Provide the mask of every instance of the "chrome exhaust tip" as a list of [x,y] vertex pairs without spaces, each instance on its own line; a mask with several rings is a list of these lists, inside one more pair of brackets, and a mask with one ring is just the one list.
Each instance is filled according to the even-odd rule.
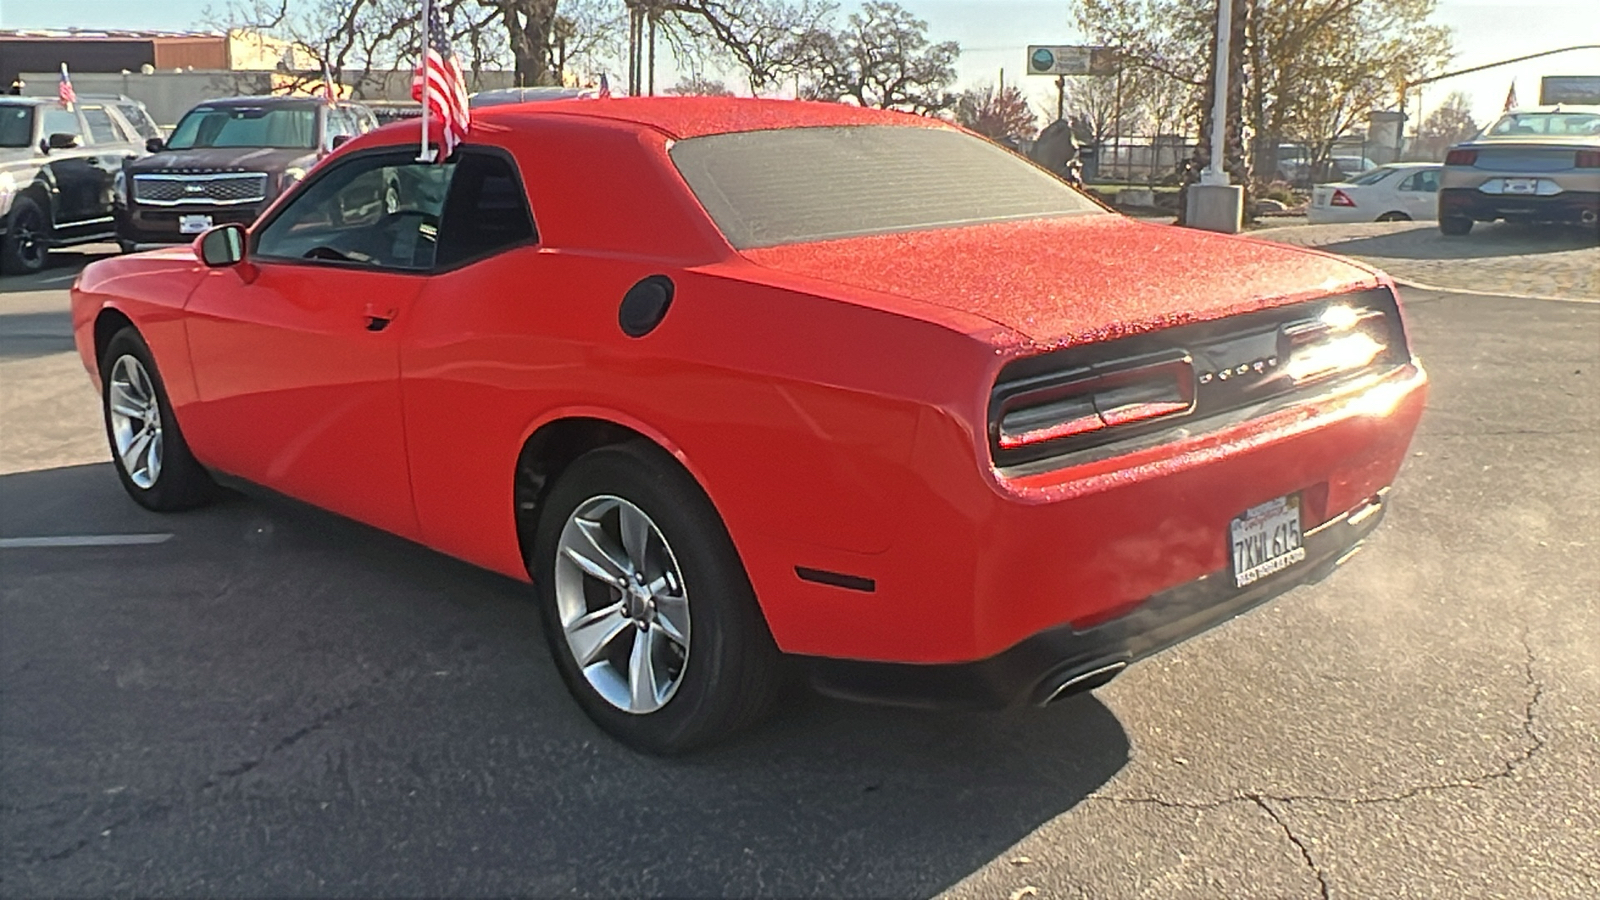
[[1039,693],[1041,698],[1037,702],[1037,706],[1046,706],[1066,697],[1088,691],[1106,684],[1128,667],[1128,660],[1117,660],[1087,669],[1071,669],[1053,676],[1059,682],[1047,677]]

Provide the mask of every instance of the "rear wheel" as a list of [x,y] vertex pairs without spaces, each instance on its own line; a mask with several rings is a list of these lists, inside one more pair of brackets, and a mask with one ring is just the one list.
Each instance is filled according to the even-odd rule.
[[0,243],[0,272],[7,274],[27,274],[40,271],[44,266],[48,255],[47,245],[50,229],[48,221],[42,208],[31,196],[16,197],[12,207],[4,239]]
[[155,511],[176,511],[206,504],[214,497],[215,487],[208,474],[192,457],[175,420],[168,397],[147,345],[131,326],[118,332],[109,342],[101,361],[103,411],[114,465],[125,489],[137,503]]
[[1470,233],[1475,222],[1470,218],[1454,216],[1440,217],[1439,227],[1442,234],[1449,236],[1464,236]]
[[1411,217],[1406,213],[1398,211],[1390,211],[1379,216],[1377,222],[1390,222],[1411,221]]
[[573,463],[553,486],[539,516],[532,566],[549,644],[566,684],[586,713],[600,726],[630,746],[657,754],[676,754],[719,740],[757,722],[769,711],[778,688],[780,655],[769,633],[735,549],[711,503],[684,470],[653,445],[637,442],[594,450]]

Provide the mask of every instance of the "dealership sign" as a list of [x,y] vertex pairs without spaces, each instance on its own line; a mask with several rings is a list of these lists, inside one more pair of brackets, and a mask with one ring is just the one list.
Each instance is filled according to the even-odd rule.
[[1111,75],[1117,72],[1117,57],[1114,49],[1102,47],[1039,45],[1029,45],[1027,72],[1033,75]]
[[1600,104],[1600,76],[1544,76],[1541,80],[1540,105],[1568,104]]

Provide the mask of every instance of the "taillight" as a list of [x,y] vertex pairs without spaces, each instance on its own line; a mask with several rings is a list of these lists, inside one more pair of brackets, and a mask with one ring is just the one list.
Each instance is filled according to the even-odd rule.
[[1386,351],[1389,338],[1385,313],[1377,309],[1335,305],[1328,308],[1316,319],[1285,327],[1282,333],[1288,344],[1284,371],[1296,386],[1365,368]]
[[1051,377],[1007,396],[999,413],[997,444],[1001,450],[1015,450],[1061,439],[1186,413],[1193,409],[1195,400],[1195,374],[1192,360],[1187,353],[1177,351],[1152,357],[1104,363],[1060,377]]
[[1478,151],[1471,149],[1454,149],[1447,152],[1445,165],[1458,166],[1474,166],[1478,156]]
[[1335,189],[1329,205],[1343,207],[1356,207],[1355,203],[1346,193],[1339,189]]
[[1600,168],[1600,150],[1580,150],[1576,152],[1575,165],[1578,168]]

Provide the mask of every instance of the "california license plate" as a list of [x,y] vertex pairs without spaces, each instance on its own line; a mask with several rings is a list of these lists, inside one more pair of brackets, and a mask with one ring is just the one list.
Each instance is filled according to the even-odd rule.
[[1538,186],[1538,179],[1530,178],[1506,178],[1504,182],[1504,192],[1510,194],[1535,194]]
[[1299,494],[1290,494],[1249,509],[1230,523],[1230,538],[1236,587],[1243,588],[1263,578],[1303,561],[1307,556],[1302,541]]
[[196,234],[204,232],[212,227],[213,219],[211,215],[197,214],[189,214],[179,216],[179,229],[181,234]]

